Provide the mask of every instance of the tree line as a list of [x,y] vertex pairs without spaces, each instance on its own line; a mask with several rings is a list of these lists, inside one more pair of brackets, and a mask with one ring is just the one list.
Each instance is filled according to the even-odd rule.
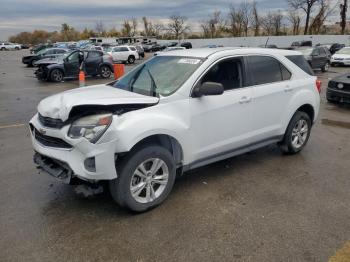
[[287,0],[288,5],[288,9],[284,10],[277,10],[269,11],[265,14],[261,14],[257,3],[254,0],[250,2],[245,1],[235,5],[231,4],[226,12],[216,11],[209,15],[207,19],[198,22],[200,30],[194,31],[187,17],[179,15],[173,15],[169,17],[167,23],[163,23],[144,17],[138,19],[134,17],[123,20],[121,27],[118,31],[115,27],[107,29],[102,20],[97,21],[93,29],[89,28],[79,31],[66,23],[62,24],[60,31],[48,32],[44,30],[35,30],[32,32],[23,32],[10,37],[8,41],[20,43],[35,44],[49,41],[53,42],[70,41],[75,41],[92,37],[131,37],[139,35],[164,39],[199,38],[209,38],[274,35],[325,34],[330,33],[325,25],[327,18],[339,11],[340,22],[338,28],[331,33],[346,34],[346,28],[347,0],[340,0],[336,3],[332,5],[331,0]]

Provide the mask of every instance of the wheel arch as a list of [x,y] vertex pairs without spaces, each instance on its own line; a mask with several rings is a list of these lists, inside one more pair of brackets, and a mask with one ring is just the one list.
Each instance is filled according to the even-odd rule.
[[163,147],[167,149],[173,156],[177,167],[180,167],[182,164],[184,156],[183,155],[183,149],[181,145],[177,139],[170,135],[166,134],[153,134],[155,135],[150,135],[143,138],[137,141],[131,148],[129,152],[130,152],[134,151],[143,146],[147,144],[155,144]]
[[106,66],[110,69],[113,74],[114,71],[113,66],[109,63],[105,62],[101,62],[103,63],[100,63],[99,68],[98,66],[100,72],[102,66]]
[[311,121],[312,124],[314,121],[315,115],[315,111],[312,105],[308,103],[307,103],[303,105],[298,108],[295,112],[300,111],[305,113],[310,117]]

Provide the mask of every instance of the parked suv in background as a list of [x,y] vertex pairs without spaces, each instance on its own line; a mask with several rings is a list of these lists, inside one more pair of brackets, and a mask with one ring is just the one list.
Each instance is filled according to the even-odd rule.
[[3,42],[1,43],[0,44],[0,50],[3,51],[15,50],[19,50],[21,49],[21,45],[7,42]]
[[350,47],[345,47],[341,49],[334,54],[332,55],[331,60],[331,65],[334,66],[339,65],[346,66],[350,65]]
[[204,49],[184,50],[162,53],[138,66],[119,80],[106,85],[100,85],[70,90],[44,99],[38,106],[38,112],[30,121],[31,137],[35,152],[34,160],[36,164],[50,174],[69,184],[77,178],[92,182],[103,180],[109,181],[109,188],[114,199],[121,206],[140,212],[156,206],[163,202],[171,191],[177,174],[274,143],[278,143],[284,153],[293,154],[300,152],[308,141],[312,126],[318,116],[320,99],[320,84],[312,73],[306,61],[299,52],[286,50],[217,48],[213,49]]
[[132,46],[128,46],[124,45],[126,46],[120,46],[112,47],[106,52],[109,54],[113,57],[113,61],[116,62],[128,62],[129,64],[133,64],[137,58],[138,59],[139,59],[139,55],[137,50],[136,47]]
[[321,46],[317,46],[319,47],[309,48],[304,48],[296,49],[301,52],[302,52],[304,56],[310,65],[313,69],[321,69],[323,73],[324,72],[328,71],[330,66],[331,55],[327,47]]
[[75,50],[62,56],[54,58],[44,59],[36,62],[38,69],[35,73],[36,77],[40,80],[44,80],[48,81],[59,82],[68,77],[71,78],[77,78],[82,65],[84,71],[86,75],[91,76],[95,76],[99,75],[103,78],[110,78],[111,74],[113,71],[113,62],[111,56],[105,54],[101,51],[95,50]]

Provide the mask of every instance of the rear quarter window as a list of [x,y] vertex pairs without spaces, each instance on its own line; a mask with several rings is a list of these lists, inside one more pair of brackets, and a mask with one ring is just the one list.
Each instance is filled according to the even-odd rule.
[[310,66],[306,60],[303,55],[292,55],[290,56],[286,56],[287,60],[288,59],[300,68],[309,75],[314,76],[314,73]]

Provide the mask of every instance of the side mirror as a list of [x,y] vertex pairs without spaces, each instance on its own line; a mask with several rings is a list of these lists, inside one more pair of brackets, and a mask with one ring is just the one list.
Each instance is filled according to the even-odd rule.
[[200,85],[200,84],[195,87],[193,91],[192,97],[210,96],[213,95],[219,95],[223,94],[224,90],[224,88],[222,84],[221,83],[213,82],[204,82],[204,83]]

